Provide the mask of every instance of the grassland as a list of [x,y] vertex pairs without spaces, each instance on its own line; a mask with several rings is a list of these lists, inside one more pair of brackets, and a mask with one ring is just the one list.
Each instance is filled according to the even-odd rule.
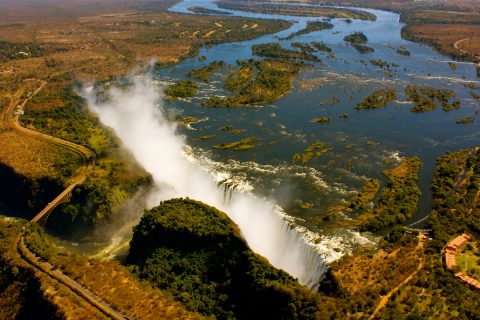
[[456,259],[457,265],[464,273],[475,279],[480,279],[480,247],[479,242],[470,242],[457,251],[456,255]]

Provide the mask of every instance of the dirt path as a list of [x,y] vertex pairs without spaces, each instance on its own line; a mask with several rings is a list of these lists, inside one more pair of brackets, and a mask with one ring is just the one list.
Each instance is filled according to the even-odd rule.
[[[419,259],[419,264],[415,271],[414,271],[406,278],[399,284],[384,296],[381,296],[380,300],[375,310],[369,318],[369,320],[375,319],[375,317],[382,308],[385,307],[388,302],[392,296],[394,294],[405,285],[412,280],[415,275],[424,267],[424,263],[423,259]],[[414,251],[415,252],[416,252],[423,248],[424,240],[425,240],[425,236],[422,232],[419,235],[419,241],[417,246]]]
[[[83,146],[20,126],[19,117],[28,101],[41,91],[47,83],[46,81],[32,80],[28,81],[40,81],[40,86],[32,92],[20,103],[20,99],[17,95],[13,98],[6,112],[8,119],[7,123],[10,128],[22,134],[37,138],[48,142],[60,147],[66,148],[75,153],[79,154],[84,159],[84,167],[72,181],[70,185],[64,190],[51,202],[30,221],[37,222],[48,215],[54,208],[68,197],[73,189],[79,184],[83,182],[92,170],[95,164],[96,155],[93,151]],[[60,271],[50,264],[34,254],[26,245],[23,232],[19,236],[16,243],[18,251],[24,260],[37,269],[71,289],[74,293],[81,297],[103,314],[109,318],[117,320],[129,319],[110,305],[94,293]]]
[[466,38],[459,40],[454,43],[454,48],[459,51],[466,54],[471,55],[476,58],[479,59],[480,59],[480,56],[477,56],[472,53],[469,52],[460,48],[459,49],[459,44],[467,40],[472,39],[474,38]]

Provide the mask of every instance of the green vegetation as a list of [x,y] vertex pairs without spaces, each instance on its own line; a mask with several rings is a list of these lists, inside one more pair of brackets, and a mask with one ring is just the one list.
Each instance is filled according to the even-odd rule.
[[[480,319],[480,307],[478,299],[478,291],[472,289],[454,277],[452,272],[446,270],[442,258],[444,247],[452,239],[465,232],[476,235],[480,229],[480,212],[478,208],[478,198],[480,182],[480,148],[452,153],[448,153],[437,159],[437,165],[432,184],[432,193],[434,201],[434,206],[431,214],[427,220],[427,228],[432,230],[429,235],[432,240],[426,242],[426,249],[423,258],[426,264],[411,283],[394,295],[378,318],[392,319],[401,314],[405,314],[412,319],[419,318],[427,318],[433,316],[439,319],[454,317],[460,319]],[[465,245],[464,250],[471,251]]]
[[474,122],[474,118],[472,117],[467,117],[460,119],[455,122],[458,124],[473,124]]
[[348,206],[349,208],[354,210],[359,209],[364,209],[367,205],[373,201],[380,188],[380,181],[376,179],[369,179],[364,185],[361,190],[351,201]]
[[321,117],[317,118],[313,118],[310,122],[317,123],[328,123],[330,122],[330,118],[326,117]]
[[297,153],[293,154],[292,159],[292,165],[295,165],[298,161],[301,165],[305,165],[310,161],[318,158],[324,154],[332,150],[334,148],[325,146],[325,144],[321,142],[315,142],[307,147],[304,151],[303,153]]
[[392,89],[380,90],[376,91],[364,98],[362,102],[358,103],[355,109],[359,110],[364,109],[373,109],[385,107],[388,103],[396,98],[396,94],[395,89],[391,88]]
[[225,66],[225,62],[221,61],[214,61],[208,64],[208,65],[201,68],[192,70],[186,74],[189,77],[191,77],[201,81],[208,82],[211,75],[217,71],[219,69],[223,69]]
[[186,9],[188,10],[195,13],[199,14],[212,15],[231,15],[231,13],[226,11],[211,9],[205,7],[197,6],[193,6]]
[[315,41],[310,44],[314,47],[314,48],[321,52],[325,52],[330,53],[332,52],[332,49],[328,47],[325,43],[321,42],[320,42]]
[[223,213],[214,208],[190,199],[175,199],[162,202],[159,206],[145,212],[139,224],[135,227],[127,262],[135,274],[169,293],[188,308],[209,316],[214,316],[218,319],[314,319],[318,306],[315,294],[298,284],[293,278],[283,271],[275,269],[263,258],[251,251],[241,236],[238,227]]
[[478,94],[474,92],[471,91],[470,94],[472,97],[473,98],[478,101],[480,101],[480,94]]
[[420,160],[416,157],[412,158],[406,158],[396,167],[392,169],[383,171],[389,180],[387,186],[383,189],[379,199],[373,209],[368,209],[359,216],[359,221],[361,230],[376,231],[399,224],[406,222],[412,216],[416,209],[420,193],[419,189],[417,185],[418,179],[418,174],[421,164]]
[[259,140],[259,138],[253,137],[248,137],[250,138],[245,138],[238,141],[236,141],[229,143],[224,143],[217,145],[213,146],[212,148],[220,150],[225,150],[232,149],[236,151],[242,151],[251,149],[255,147],[256,146],[252,143],[255,142]]
[[457,69],[457,64],[453,62],[450,62],[448,63],[450,68],[452,71],[456,71]]
[[0,63],[3,63],[12,60],[31,58],[43,56],[45,54],[45,50],[39,45],[35,43],[17,43],[1,40],[0,41]]
[[475,148],[470,150],[464,150],[453,153],[448,153],[437,160],[437,168],[432,183],[432,193],[434,200],[434,204],[431,216],[428,221],[429,225],[432,229],[435,240],[435,246],[439,252],[449,240],[463,233],[477,234],[480,230],[480,212],[478,208],[480,181],[480,148]]
[[179,80],[177,83],[170,86],[165,89],[165,94],[170,97],[175,98],[187,98],[192,97],[196,94],[198,87],[197,83],[193,81],[187,80]]
[[252,52],[254,55],[276,59],[289,60],[294,59],[298,60],[302,60],[319,61],[319,59],[314,55],[310,53],[300,52],[283,48],[280,44],[276,43],[267,43],[263,44],[252,45]]
[[386,68],[387,69],[391,69],[389,68],[396,65],[392,63],[393,64],[391,64],[386,61],[381,60],[377,59],[371,59],[370,62],[373,65],[382,68],[382,69]]
[[202,103],[203,106],[214,107],[228,107],[254,105],[271,102],[290,92],[294,80],[297,75],[303,68],[305,64],[288,61],[270,60],[255,61],[255,60],[239,61],[240,69],[234,70],[227,78],[225,86],[234,92],[224,97],[213,96],[208,100]]
[[371,53],[374,52],[374,48],[373,48],[369,46],[357,43],[351,43],[351,46],[361,53],[363,54],[367,53]]
[[[85,227],[92,227],[109,219],[114,211],[118,207],[141,186],[149,183],[149,176],[121,149],[118,141],[111,131],[100,124],[98,119],[87,110],[83,100],[76,94],[70,86],[64,86],[65,78],[59,77],[51,80],[52,88],[39,93],[27,104],[24,115],[20,119],[23,125],[90,148],[95,151],[97,156],[95,168],[86,181],[81,185],[73,190],[72,203],[60,205],[56,210],[60,212],[49,219],[49,227],[67,233],[74,229]],[[63,159],[57,159],[57,166],[64,174],[71,174],[78,162],[70,163],[70,156]]]
[[351,34],[344,37],[344,41],[353,44],[353,43],[362,44],[366,44],[368,41],[368,39],[366,35],[362,32],[355,32]]
[[198,139],[203,140],[211,140],[217,137],[215,136],[217,135],[206,135],[202,136]]
[[475,279],[480,280],[480,245],[478,241],[471,241],[468,243],[459,250],[457,250],[456,257],[457,266],[466,274]]
[[329,98],[320,102],[320,105],[335,105],[339,103],[340,103],[340,99],[337,97],[332,97],[330,98]]
[[300,50],[304,53],[307,54],[312,54],[316,51],[307,43],[294,42],[290,44],[292,45],[291,46]]
[[181,117],[183,116],[177,116],[176,118],[176,122],[183,126],[188,126],[188,125],[200,122],[200,119],[192,116],[187,116]]
[[[415,106],[410,109],[413,112],[422,112],[434,110],[438,107],[435,102],[437,99],[445,112],[460,108],[460,101],[455,99],[456,97],[455,93],[449,89],[437,89],[429,87],[420,87],[407,85],[406,92],[408,96],[408,100],[414,102]],[[453,99],[453,103],[449,101]]]
[[401,55],[408,56],[412,55],[411,54],[410,51],[405,48],[402,48],[402,47],[398,49],[397,48],[396,52]]
[[247,85],[247,84],[253,80],[255,73],[255,66],[249,61],[242,60],[237,62],[239,68],[234,69],[227,77],[225,84],[225,87],[237,93],[240,93],[241,89]]
[[279,38],[282,40],[290,40],[298,36],[328,29],[331,29],[335,26],[329,22],[323,21],[307,21],[306,27],[298,31],[292,33],[288,36],[284,38]]
[[315,17],[322,16],[330,18],[347,18],[374,21],[376,20],[376,16],[370,13],[361,10],[338,8],[328,8],[305,6],[292,4],[270,3],[257,3],[233,1],[219,1],[217,3],[220,8],[245,11],[262,13],[267,14],[291,15],[296,16],[311,16]]

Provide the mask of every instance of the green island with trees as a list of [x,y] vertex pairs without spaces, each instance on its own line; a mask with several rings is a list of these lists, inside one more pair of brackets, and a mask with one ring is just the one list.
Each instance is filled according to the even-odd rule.
[[351,47],[355,48],[358,51],[363,54],[375,52],[374,48],[371,47],[363,44],[355,43],[351,43]]
[[198,87],[197,83],[193,81],[189,80],[179,80],[177,83],[169,86],[164,91],[167,96],[173,98],[191,98],[197,93]]
[[407,57],[411,55],[410,51],[404,47],[399,47],[401,48],[396,49],[396,53],[404,56],[408,56]]
[[301,165],[305,165],[309,162],[320,157],[326,153],[331,151],[334,148],[330,146],[327,146],[323,143],[318,141],[309,145],[303,152],[304,153],[296,153],[292,155],[292,165],[294,165],[298,163]]
[[475,119],[476,118],[470,117],[467,117],[460,119],[456,121],[456,124],[473,124]]
[[231,15],[231,13],[226,11],[221,10],[217,10],[204,7],[200,6],[193,6],[186,9],[194,13],[200,14],[211,15]]
[[368,39],[366,35],[362,32],[354,32],[344,37],[344,41],[349,43],[351,44],[355,43],[360,44],[366,44],[368,41]]
[[225,68],[225,62],[223,61],[214,61],[203,67],[198,69],[194,69],[185,74],[187,75],[186,76],[194,78],[201,81],[209,83],[208,82],[210,81],[210,77],[219,69],[221,69]]
[[252,106],[272,102],[291,91],[293,82],[298,74],[305,67],[304,63],[281,60],[267,59],[258,61],[259,60],[237,61],[239,67],[231,71],[225,83],[225,87],[233,92],[224,97],[212,96],[206,101],[202,102],[202,106],[213,107],[223,107]]
[[396,93],[395,89],[391,88],[384,90],[378,90],[364,98],[362,102],[358,103],[355,109],[359,110],[364,109],[373,109],[382,108],[386,106],[390,102],[396,99]]
[[314,47],[314,48],[321,52],[325,52],[330,53],[332,52],[332,49],[325,44],[326,43],[320,42],[315,41],[310,44]]
[[290,44],[292,47],[298,49],[303,53],[308,54],[312,54],[316,51],[310,44],[306,43],[296,42],[294,42]]
[[252,45],[252,51],[253,55],[275,59],[290,60],[300,60],[315,61],[319,61],[318,57],[310,53],[296,51],[283,48],[280,44],[276,43],[266,43],[262,44]]
[[[256,146],[252,143],[259,141],[261,139],[254,137],[249,137],[240,140],[228,143],[224,143],[217,145],[215,145],[211,148],[221,150],[226,150],[231,149],[235,151],[242,151],[251,149],[255,147]],[[235,134],[234,130],[230,131]]]
[[280,40],[290,40],[296,37],[314,32],[329,29],[333,29],[334,25],[329,22],[325,21],[307,21],[306,27],[298,31],[292,33],[286,37],[284,38],[280,38]]
[[456,94],[452,90],[448,89],[438,89],[431,87],[422,86],[420,87],[407,85],[405,91],[408,96],[408,100],[415,104],[410,110],[413,112],[423,112],[435,110],[437,107],[435,100],[439,102],[441,106],[443,111],[448,112],[454,109],[459,109],[461,106],[460,101],[456,98]]

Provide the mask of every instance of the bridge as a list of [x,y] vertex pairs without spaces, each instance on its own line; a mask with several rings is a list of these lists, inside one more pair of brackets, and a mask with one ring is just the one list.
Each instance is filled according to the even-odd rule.
[[[61,203],[69,202],[71,198],[73,189],[78,185],[84,182],[95,166],[96,155],[94,151],[83,146],[27,128],[21,126],[18,120],[19,116],[23,113],[23,109],[30,99],[41,91],[47,83],[46,81],[40,81],[32,79],[28,79],[25,81],[36,81],[40,82],[40,86],[32,92],[20,103],[20,99],[16,95],[10,99],[10,103],[7,109],[2,116],[2,124],[0,133],[7,130],[14,130],[21,134],[29,136],[46,141],[59,147],[65,148],[77,154],[83,159],[84,165],[77,175],[65,189],[54,199],[43,208],[31,221],[44,226],[52,211]],[[16,247],[21,257],[30,265],[67,287],[75,294],[83,299],[108,318],[116,320],[128,320],[128,318],[90,290],[65,274],[37,255],[29,249],[25,241],[25,228],[16,240]]]

